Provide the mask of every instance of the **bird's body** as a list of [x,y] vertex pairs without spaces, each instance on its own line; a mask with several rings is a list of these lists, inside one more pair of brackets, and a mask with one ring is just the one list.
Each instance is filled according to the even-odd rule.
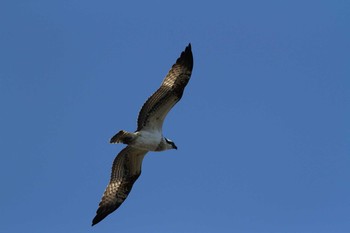
[[[162,136],[161,132],[153,131],[146,131],[142,130],[137,132],[138,137],[132,145],[132,146],[140,149],[144,149],[150,151],[162,151],[158,148],[160,148],[160,145],[164,145],[165,141],[163,135]],[[163,151],[165,149],[164,147]]]
[[124,130],[120,130],[111,140],[111,143],[123,143],[138,149],[150,151],[162,151],[168,149],[173,149],[173,147],[169,146],[167,146],[168,144],[165,138],[160,131],[152,131],[142,130],[134,132],[128,132]]
[[193,66],[193,58],[190,43],[174,64],[157,91],[145,102],[140,111],[137,123],[137,130],[134,132],[129,132],[122,130],[112,137],[110,143],[121,143],[129,145],[118,154],[113,163],[111,178],[109,183],[104,193],[95,217],[92,224],[95,225],[119,207],[127,197],[134,183],[140,175],[142,163],[144,157],[148,151],[162,151],[170,149],[177,149],[176,145],[170,140],[164,137],[162,132],[162,128],[165,117],[174,105],[181,99],[184,89],[190,78]]

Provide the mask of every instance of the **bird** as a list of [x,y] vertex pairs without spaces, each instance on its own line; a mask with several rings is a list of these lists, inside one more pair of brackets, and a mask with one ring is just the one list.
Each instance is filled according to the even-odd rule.
[[133,185],[140,175],[142,162],[146,154],[150,151],[163,151],[171,149],[178,149],[173,141],[163,136],[162,129],[164,120],[169,112],[182,97],[184,90],[190,79],[193,67],[193,56],[191,47],[191,43],[189,43],[163,80],[160,87],[151,95],[143,105],[139,113],[137,121],[137,131],[131,132],[121,130],[110,139],[110,143],[120,143],[128,145],[118,153],[113,162],[110,180],[100,202],[95,216],[92,221],[92,227],[117,209],[125,200],[132,189]]

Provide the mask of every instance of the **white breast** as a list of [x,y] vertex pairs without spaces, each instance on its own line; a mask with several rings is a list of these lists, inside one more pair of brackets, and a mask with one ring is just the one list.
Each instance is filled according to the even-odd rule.
[[162,140],[163,137],[161,133],[156,131],[151,131],[153,132],[148,131],[144,131],[142,130],[136,133],[139,135],[135,141],[132,146],[142,149],[150,151],[155,151],[159,145]]

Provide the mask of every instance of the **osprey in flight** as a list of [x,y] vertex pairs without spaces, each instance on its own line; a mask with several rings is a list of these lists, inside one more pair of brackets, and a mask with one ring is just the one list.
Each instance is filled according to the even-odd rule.
[[134,132],[129,132],[122,130],[112,137],[110,143],[122,143],[127,145],[117,156],[113,163],[110,181],[103,195],[102,199],[96,212],[96,215],[92,222],[93,226],[102,220],[108,215],[114,211],[124,202],[132,188],[133,184],[141,174],[141,165],[144,157],[148,151],[160,151],[177,148],[174,142],[164,137],[162,133],[162,127],[165,117],[172,108],[181,98],[185,88],[190,78],[193,66],[193,57],[190,43],[181,54],[164,79],[161,85],[158,89],[144,104],[139,113],[137,124],[137,130]]

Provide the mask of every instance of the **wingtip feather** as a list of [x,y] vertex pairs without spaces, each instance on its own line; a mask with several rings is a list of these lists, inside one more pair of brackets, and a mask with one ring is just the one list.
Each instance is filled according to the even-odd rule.
[[92,225],[90,226],[93,226],[100,222],[101,221],[106,217],[108,217],[106,216],[110,214],[109,213],[103,212],[101,213],[97,213],[93,220],[92,221]]
[[93,219],[91,227],[92,226],[93,226],[97,224],[97,223],[101,221],[102,220],[98,220],[97,222],[96,218],[97,216]]
[[193,56],[191,48],[191,43],[188,44],[188,45],[177,60],[176,62],[177,64],[181,64],[186,65],[192,72],[193,66]]

